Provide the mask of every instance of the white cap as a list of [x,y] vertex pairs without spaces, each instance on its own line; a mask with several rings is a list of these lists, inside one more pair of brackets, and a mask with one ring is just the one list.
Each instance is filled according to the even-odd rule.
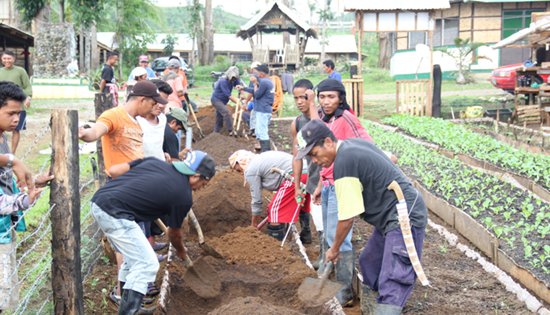
[[255,61],[251,63],[250,67],[251,69],[255,69],[257,67],[262,63],[258,61]]
[[133,69],[131,73],[131,77],[133,80],[136,76],[137,77],[144,75],[147,75],[147,72],[145,68],[143,67],[137,67]]

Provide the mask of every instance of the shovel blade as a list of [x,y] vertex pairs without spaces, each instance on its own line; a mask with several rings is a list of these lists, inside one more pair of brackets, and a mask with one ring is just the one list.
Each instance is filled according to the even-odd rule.
[[204,261],[200,258],[190,267],[188,267],[184,275],[185,282],[196,294],[202,298],[213,298],[219,296],[221,289],[221,282],[217,272],[211,265]]
[[327,280],[323,283],[322,279],[318,279],[307,277],[300,286],[298,290],[298,296],[302,302],[311,307],[316,307],[321,305],[325,303],[335,296],[338,291],[342,288],[341,284]]
[[205,255],[207,255],[211,256],[215,258],[222,259],[224,258],[221,254],[208,244],[205,242],[199,244]]

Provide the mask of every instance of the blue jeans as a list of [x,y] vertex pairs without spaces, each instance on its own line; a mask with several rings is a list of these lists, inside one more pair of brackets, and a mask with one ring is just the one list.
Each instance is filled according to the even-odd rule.
[[[327,186],[323,186],[321,196],[321,200],[323,221],[324,235],[325,241],[330,248],[334,242],[336,232],[336,228],[338,223],[338,207],[336,197],[335,187],[332,185]],[[352,234],[353,228],[348,234],[340,247],[340,252],[351,251],[353,248],[351,241]]]
[[114,218],[105,212],[96,204],[92,202],[91,207],[92,215],[99,226],[115,249],[123,255],[124,259],[123,263],[119,271],[118,280],[125,283],[123,289],[136,291],[145,295],[147,291],[148,283],[154,282],[159,268],[159,263],[156,255],[138,224],[134,221]]
[[259,112],[255,111],[255,119],[256,121],[255,126],[256,126],[255,130],[256,138],[260,140],[269,140],[268,128],[270,120],[271,120],[272,113],[267,113]]

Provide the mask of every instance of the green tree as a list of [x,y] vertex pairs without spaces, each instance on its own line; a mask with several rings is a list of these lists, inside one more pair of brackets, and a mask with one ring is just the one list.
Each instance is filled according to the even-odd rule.
[[177,43],[177,39],[178,39],[176,36],[169,34],[163,39],[162,38],[161,44],[164,44],[165,46],[163,50],[164,55],[168,55],[168,56],[172,55],[173,51],[174,51],[174,47]]
[[466,84],[471,83],[475,81],[471,74],[471,65],[479,59],[482,58],[489,58],[485,56],[478,56],[474,53],[478,48],[484,45],[483,43],[472,42],[468,39],[455,38],[454,41],[455,47],[443,47],[435,49],[449,56],[454,59],[457,69],[457,75],[456,80],[457,84]]

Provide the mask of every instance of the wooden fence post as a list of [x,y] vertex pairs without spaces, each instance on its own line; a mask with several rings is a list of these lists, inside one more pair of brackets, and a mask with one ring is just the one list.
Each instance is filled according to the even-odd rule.
[[[94,102],[96,119],[105,111],[113,107],[113,94],[96,93]],[[98,158],[97,163],[97,170],[98,174],[97,174],[99,181],[99,186],[103,186],[106,182],[106,178],[104,162],[101,142],[100,138],[97,142],[97,154]]]
[[80,248],[81,244],[80,233],[80,210],[78,132],[78,112],[74,110],[57,110],[52,113],[51,127],[52,145],[52,172],[55,177],[51,184],[50,203],[53,208],[51,212],[52,236],[52,283],[54,306],[54,314],[83,314],[83,287],[82,282]]

